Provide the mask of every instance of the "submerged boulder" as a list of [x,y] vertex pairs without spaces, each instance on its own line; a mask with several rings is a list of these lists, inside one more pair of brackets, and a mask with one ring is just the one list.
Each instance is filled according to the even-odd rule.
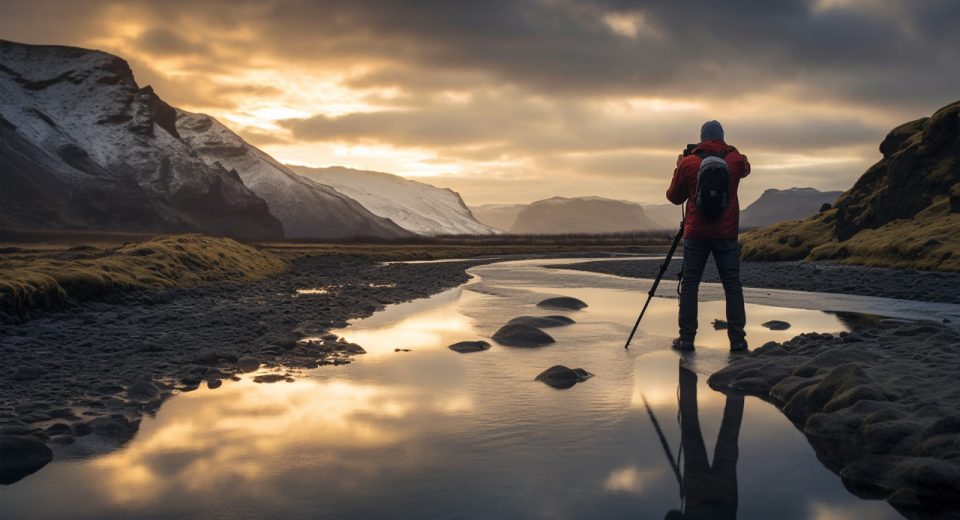
[[520,324],[507,324],[499,329],[493,336],[494,340],[503,345],[517,347],[536,347],[554,343],[556,342],[550,335],[535,327],[530,325]]
[[761,324],[763,326],[771,330],[780,331],[789,329],[791,326],[791,324],[787,322],[778,320],[772,320]]
[[44,443],[32,436],[0,435],[0,484],[7,485],[14,483],[35,472],[51,461],[53,457],[53,451]]
[[540,381],[554,388],[561,389],[566,389],[586,380],[594,375],[581,368],[571,369],[562,365],[555,365],[545,370],[536,376],[535,380]]
[[449,349],[459,353],[470,353],[483,351],[490,348],[490,344],[485,341],[480,340],[476,341],[461,341],[448,346]]
[[554,297],[543,300],[536,305],[541,308],[568,310],[580,310],[588,306],[584,301],[571,297]]
[[557,315],[551,315],[547,316],[521,316],[514,318],[507,322],[507,325],[516,324],[528,325],[540,328],[546,328],[564,326],[576,323],[575,321],[569,317]]

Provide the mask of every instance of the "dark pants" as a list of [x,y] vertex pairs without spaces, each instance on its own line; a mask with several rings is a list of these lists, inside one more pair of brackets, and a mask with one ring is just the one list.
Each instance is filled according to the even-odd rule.
[[744,407],[744,398],[740,396],[727,396],[718,437],[715,446],[712,466],[708,461],[706,449],[699,423],[697,399],[697,374],[680,366],[680,412],[681,442],[685,460],[682,481],[682,491],[685,502],[685,518],[692,520],[733,520],[737,518],[738,498],[737,463],[739,457],[738,440]]
[[726,319],[728,323],[728,337],[731,343],[741,340],[746,336],[744,330],[746,319],[742,287],[740,277],[739,244],[737,240],[725,239],[684,239],[682,280],[681,285],[679,319],[680,337],[685,340],[694,340],[698,327],[698,289],[709,254],[713,254],[724,289],[726,304]]

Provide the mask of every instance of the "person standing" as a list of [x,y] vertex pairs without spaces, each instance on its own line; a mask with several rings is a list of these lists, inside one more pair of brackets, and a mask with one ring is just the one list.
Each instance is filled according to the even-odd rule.
[[725,142],[723,126],[717,121],[713,120],[702,124],[699,143],[680,156],[666,195],[669,201],[677,205],[686,204],[686,214],[684,220],[683,263],[681,275],[679,314],[679,337],[673,341],[673,347],[679,350],[695,350],[694,342],[698,326],[698,289],[708,257],[712,254],[716,263],[725,293],[726,305],[727,331],[731,351],[744,351],[748,349],[744,331],[746,320],[740,270],[738,233],[739,227],[739,208],[737,190],[741,180],[750,174],[750,166],[747,157]]

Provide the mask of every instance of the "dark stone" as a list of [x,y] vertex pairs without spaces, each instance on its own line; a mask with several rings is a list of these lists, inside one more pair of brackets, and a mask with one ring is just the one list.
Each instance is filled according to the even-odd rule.
[[568,310],[580,310],[588,306],[584,301],[571,297],[554,297],[543,300],[536,305],[541,308]]
[[557,315],[552,315],[548,316],[522,316],[514,318],[507,322],[507,325],[515,324],[528,325],[539,328],[547,328],[563,326],[574,324],[575,321],[569,317]]
[[134,381],[127,389],[128,398],[142,400],[156,398],[160,393],[160,389],[149,378],[141,377]]
[[281,374],[264,374],[257,376],[252,380],[256,383],[273,383],[286,380],[289,378]]
[[581,368],[571,369],[562,365],[555,365],[545,370],[536,376],[535,380],[540,381],[554,388],[561,389],[566,389],[586,380],[594,375]]
[[556,342],[550,335],[535,327],[528,325],[513,324],[503,326],[493,335],[493,339],[497,342],[503,345],[517,347],[536,347],[554,343]]
[[714,329],[717,330],[724,330],[728,329],[728,324],[726,321],[718,319],[714,319],[712,323]]
[[260,366],[260,361],[258,358],[251,356],[244,356],[239,358],[237,362],[237,368],[242,372],[252,372],[258,370]]
[[470,353],[483,351],[489,349],[490,345],[488,342],[480,340],[481,341],[462,341],[448,346],[449,349],[459,353]]
[[32,437],[26,436],[0,435],[0,484],[5,485],[12,484],[37,471],[51,461],[54,453],[46,444]]
[[791,324],[787,322],[778,320],[772,320],[761,324],[765,327],[771,330],[781,331],[782,330],[786,330],[790,328]]
[[214,351],[210,350],[207,350],[196,353],[193,358],[192,362],[199,365],[212,365],[216,364],[220,357],[218,353]]
[[115,415],[95,418],[88,423],[94,433],[104,438],[120,444],[124,443],[131,439],[137,432],[140,420],[130,421],[123,416]]

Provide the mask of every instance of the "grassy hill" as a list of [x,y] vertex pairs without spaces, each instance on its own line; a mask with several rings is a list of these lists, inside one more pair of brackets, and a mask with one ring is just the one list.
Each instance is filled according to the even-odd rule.
[[833,208],[804,220],[785,222],[750,231],[741,236],[744,259],[753,261],[832,260],[847,264],[937,270],[960,271],[960,100],[939,110],[930,117],[918,119],[893,129],[879,146],[884,157],[864,173],[854,186],[840,197]]

